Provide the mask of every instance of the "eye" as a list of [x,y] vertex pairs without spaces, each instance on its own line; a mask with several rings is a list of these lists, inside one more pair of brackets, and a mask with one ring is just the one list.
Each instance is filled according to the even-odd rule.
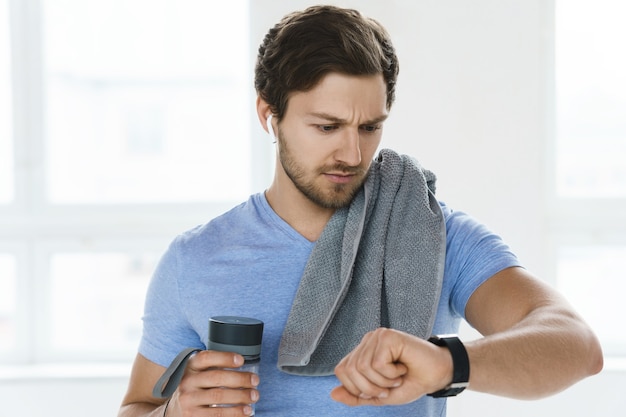
[[318,125],[317,128],[323,132],[332,132],[332,131],[337,129],[337,126],[335,125]]
[[381,126],[379,125],[365,125],[361,127],[361,129],[368,133],[373,133],[381,128]]

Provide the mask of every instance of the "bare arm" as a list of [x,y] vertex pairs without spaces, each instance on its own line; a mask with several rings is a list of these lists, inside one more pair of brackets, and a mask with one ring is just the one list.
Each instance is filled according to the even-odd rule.
[[[466,343],[470,364],[470,389],[517,398],[537,398],[558,392],[585,377],[600,372],[603,360],[599,342],[591,330],[558,293],[521,268],[510,268],[496,274],[475,291],[467,304],[466,313],[469,322],[485,336],[481,339]],[[342,360],[336,369],[336,374],[342,384],[330,394],[335,400],[351,405],[377,405],[406,403],[443,388],[452,380],[452,360],[446,348],[436,347],[428,342],[403,333],[387,329],[378,329],[365,337],[359,346]]]
[[136,417],[140,416],[149,417],[163,416],[165,400],[155,398],[151,396],[152,388],[158,379],[165,370],[165,368],[151,362],[138,353],[135,359],[131,373],[128,389],[119,412],[118,417]]
[[469,300],[466,310],[468,322],[486,337],[466,344],[471,366],[470,387],[474,390],[523,399],[540,398],[562,390],[583,378],[599,372],[603,365],[602,351],[596,336],[560,294],[521,268],[509,268],[496,275],[480,287]]
[[[140,355],[136,357],[131,374],[128,390],[122,402],[118,417],[163,417],[167,410],[167,417],[192,416],[246,416],[252,413],[251,408],[245,404],[254,404],[258,399],[258,391],[255,389],[259,382],[258,375],[249,373],[225,370],[219,368],[237,368],[243,364],[243,357],[229,352],[202,351],[190,358],[184,375],[177,389],[172,396],[165,411],[165,401],[152,397],[152,388],[165,369]],[[242,404],[227,408],[213,408],[213,404]]]

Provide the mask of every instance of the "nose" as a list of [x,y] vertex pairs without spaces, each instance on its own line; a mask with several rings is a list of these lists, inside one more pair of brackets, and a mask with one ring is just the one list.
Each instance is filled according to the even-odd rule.
[[340,139],[340,144],[335,154],[335,160],[348,166],[357,166],[361,163],[362,157],[361,158],[360,137],[358,128],[354,129],[345,129],[343,134]]

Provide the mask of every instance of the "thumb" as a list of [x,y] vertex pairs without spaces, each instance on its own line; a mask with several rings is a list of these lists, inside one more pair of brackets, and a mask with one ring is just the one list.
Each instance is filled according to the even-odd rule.
[[366,399],[355,396],[348,391],[344,386],[338,386],[331,390],[330,396],[333,400],[344,404],[350,406],[375,405],[380,405],[382,404],[379,399],[375,398]]

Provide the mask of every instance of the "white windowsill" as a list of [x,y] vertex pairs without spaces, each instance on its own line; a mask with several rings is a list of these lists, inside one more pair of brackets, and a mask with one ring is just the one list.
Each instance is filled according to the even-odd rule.
[[[15,365],[0,366],[0,383],[11,381],[75,379],[126,379],[129,377],[132,365],[131,363],[61,363],[57,364]],[[626,372],[626,357],[607,357],[605,359],[603,372]]]
[[125,379],[129,377],[132,365],[131,363],[57,363],[53,364],[19,365],[6,365],[0,366],[0,383],[10,381],[46,380],[69,379]]

